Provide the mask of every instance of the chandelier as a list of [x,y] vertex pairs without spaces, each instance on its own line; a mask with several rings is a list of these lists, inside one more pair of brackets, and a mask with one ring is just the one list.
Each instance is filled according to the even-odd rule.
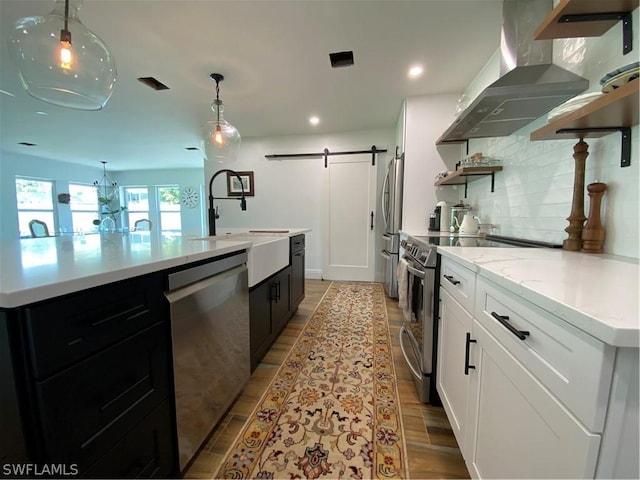
[[[118,189],[117,182],[113,181],[107,176],[106,169],[106,161],[102,161],[103,167],[103,178],[99,181],[94,181],[93,185],[96,186],[100,213],[104,215],[111,215],[118,212],[121,208],[117,202],[118,198]],[[114,209],[114,201],[117,205],[116,209]]]

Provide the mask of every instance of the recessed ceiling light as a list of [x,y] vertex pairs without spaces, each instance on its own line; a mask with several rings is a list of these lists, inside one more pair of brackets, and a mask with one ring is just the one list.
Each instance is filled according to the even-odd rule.
[[313,116],[309,118],[309,120],[310,124],[316,126],[314,125],[318,125],[320,121],[319,117],[315,116]]
[[49,114],[46,112],[41,111],[37,111],[36,114],[40,115],[44,115],[45,116]]
[[424,69],[421,65],[413,65],[409,70],[408,74],[410,78],[416,78],[420,77],[423,73]]

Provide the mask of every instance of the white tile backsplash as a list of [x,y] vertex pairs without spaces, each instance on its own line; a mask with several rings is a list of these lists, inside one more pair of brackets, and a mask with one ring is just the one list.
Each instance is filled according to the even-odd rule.
[[[495,174],[495,193],[490,193],[490,178],[483,178],[469,184],[467,198],[463,198],[464,189],[459,189],[461,200],[472,205],[483,223],[492,223],[498,225],[497,234],[561,243],[567,236],[565,230],[572,203],[574,170],[573,148],[578,139],[530,142],[530,132],[546,124],[546,118],[541,118],[508,137],[470,140],[469,153],[480,152],[503,159],[503,171]],[[607,253],[640,259],[640,154],[639,129],[637,125],[632,128],[631,167],[620,168],[621,135],[617,132],[598,138],[588,138],[584,140],[589,146],[589,155],[586,161],[585,186],[596,181],[604,182],[608,187],[601,206],[601,215],[606,231],[604,248]],[[599,79],[608,72],[638,60],[640,49],[637,29],[639,12],[637,8],[633,13],[634,31],[634,50],[626,56],[622,55],[622,30],[620,22],[601,37],[554,40],[554,62],[590,80],[590,88],[586,91],[600,91]],[[589,212],[590,200],[585,188],[585,217]]]

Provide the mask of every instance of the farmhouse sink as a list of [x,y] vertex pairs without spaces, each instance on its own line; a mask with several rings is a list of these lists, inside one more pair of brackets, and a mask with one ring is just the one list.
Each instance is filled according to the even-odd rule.
[[267,235],[263,236],[254,234],[243,233],[222,235],[212,237],[205,237],[206,240],[234,240],[251,242],[252,246],[248,249],[248,282],[250,288],[285,267],[289,264],[289,237],[284,237]]

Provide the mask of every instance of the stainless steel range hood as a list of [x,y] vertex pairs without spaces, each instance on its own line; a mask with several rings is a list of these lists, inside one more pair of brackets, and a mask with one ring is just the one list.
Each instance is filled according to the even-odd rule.
[[503,25],[501,35],[500,58],[500,76],[477,96],[438,140],[438,144],[453,142],[457,143],[472,138],[494,137],[507,136],[588,88],[589,81],[552,63],[552,52],[553,40],[533,40],[533,32],[552,9],[552,0],[503,0]]

